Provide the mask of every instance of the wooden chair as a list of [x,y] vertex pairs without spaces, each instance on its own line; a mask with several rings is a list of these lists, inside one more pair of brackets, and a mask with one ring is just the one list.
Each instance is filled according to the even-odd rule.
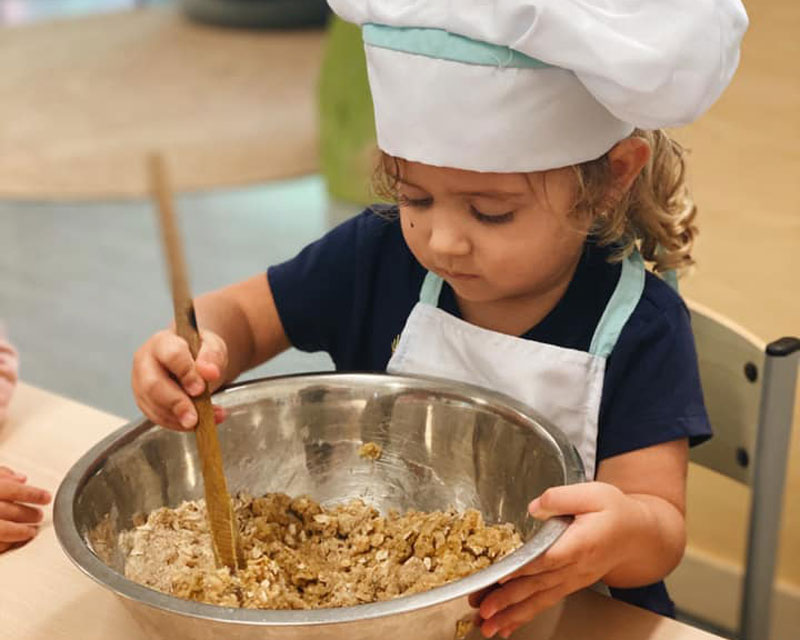
[[800,338],[788,337],[766,344],[736,324],[697,303],[688,301],[696,343],[705,402],[715,436],[706,443],[692,449],[691,460],[750,487],[752,492],[745,572],[737,634],[740,640],[768,640],[770,628],[770,614],[783,495],[792,422],[800,343]]

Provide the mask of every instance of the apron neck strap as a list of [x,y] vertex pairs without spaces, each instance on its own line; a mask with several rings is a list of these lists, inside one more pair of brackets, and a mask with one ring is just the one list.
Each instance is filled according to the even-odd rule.
[[667,271],[666,271],[661,274],[662,279],[677,293],[679,293],[679,289],[678,278],[676,270],[672,269]]
[[[677,293],[679,293],[678,277],[675,269],[670,269],[660,274],[661,278],[665,282]],[[659,255],[664,252],[663,246],[659,244],[656,250]]]
[[622,262],[622,268],[619,280],[594,333],[588,353],[602,357],[607,357],[612,351],[623,328],[632,314],[640,299],[645,286],[645,266],[640,253],[636,250]]
[[420,292],[420,302],[436,307],[438,306],[439,299],[443,283],[442,278],[432,272],[428,271],[424,279]]
[[[623,261],[620,278],[594,333],[588,353],[602,357],[607,357],[613,349],[621,332],[640,300],[645,285],[645,269],[643,259],[638,251],[634,251],[630,256]],[[437,308],[443,283],[443,279],[431,272],[427,272],[420,291],[419,301]]]

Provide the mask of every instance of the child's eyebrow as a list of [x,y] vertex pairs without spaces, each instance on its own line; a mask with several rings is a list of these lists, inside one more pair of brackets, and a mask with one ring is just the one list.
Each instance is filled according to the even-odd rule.
[[460,191],[454,192],[454,195],[471,196],[480,196],[500,198],[522,197],[526,195],[525,193],[516,191],[494,190],[479,190],[475,191]]
[[[500,190],[494,189],[488,189],[486,190],[475,190],[457,191],[453,192],[453,195],[478,197],[479,196],[501,198],[523,197],[529,195],[524,192]],[[424,188],[399,176],[393,176],[397,183],[401,183],[405,185],[425,191]]]

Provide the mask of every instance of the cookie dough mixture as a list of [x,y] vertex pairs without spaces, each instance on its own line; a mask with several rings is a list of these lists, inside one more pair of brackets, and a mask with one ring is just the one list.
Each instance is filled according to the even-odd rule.
[[358,455],[362,458],[376,461],[380,459],[382,455],[382,448],[380,445],[373,442],[368,442],[361,445],[358,450]]
[[470,574],[493,563],[523,544],[512,524],[485,525],[478,510],[435,512],[391,512],[383,518],[375,509],[358,500],[326,509],[306,496],[293,499],[277,492],[256,499],[242,494],[233,500],[247,566],[232,577],[227,568],[215,568],[203,501],[185,502],[176,509],[161,508],[151,513],[145,523],[120,535],[121,548],[126,552],[125,576],[138,583],[180,597],[218,605],[271,609],[303,609],[357,605],[425,591]]

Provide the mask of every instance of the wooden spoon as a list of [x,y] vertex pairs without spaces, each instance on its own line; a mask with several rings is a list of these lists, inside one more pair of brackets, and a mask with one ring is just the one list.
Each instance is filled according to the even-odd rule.
[[[195,431],[197,447],[202,465],[206,504],[214,554],[217,566],[225,565],[233,572],[244,565],[235,517],[223,470],[222,459],[210,395],[207,388],[200,396],[192,398],[198,417],[198,425]],[[149,156],[150,186],[158,206],[160,225],[170,277],[177,335],[187,341],[193,358],[197,358],[201,342],[187,276],[181,243],[173,209],[171,192],[164,163],[159,153]]]

